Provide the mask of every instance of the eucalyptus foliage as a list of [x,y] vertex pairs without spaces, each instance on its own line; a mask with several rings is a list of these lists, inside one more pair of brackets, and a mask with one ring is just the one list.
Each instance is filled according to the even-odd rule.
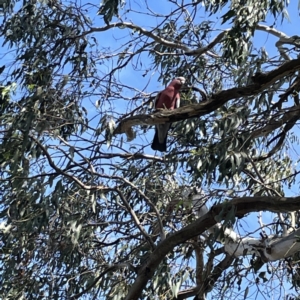
[[[243,220],[247,213],[269,209],[258,204],[241,209],[230,204],[232,199],[242,202],[243,197],[265,197],[269,200],[299,195],[299,144],[298,129],[300,77],[298,22],[292,37],[284,33],[284,26],[289,20],[289,1],[224,0],[156,1],[109,0],[98,2],[43,0],[18,2],[4,0],[0,2],[2,55],[0,66],[0,207],[1,299],[188,299],[224,299],[256,297],[295,299],[299,288],[298,253],[270,262],[259,255],[228,256],[222,245],[228,228],[234,228],[241,236],[282,237],[286,231],[299,229],[299,215],[294,206],[270,210],[278,214],[267,213],[266,221]],[[181,94],[183,108],[173,112],[152,114],[152,102],[157,92],[176,76],[184,76],[188,82]],[[169,150],[166,154],[154,153],[149,146],[154,133],[152,125],[166,119],[174,121],[168,139]],[[199,216],[199,208],[193,200],[200,197],[202,205],[213,208],[204,216]],[[212,233],[206,231],[217,222],[223,225]]]

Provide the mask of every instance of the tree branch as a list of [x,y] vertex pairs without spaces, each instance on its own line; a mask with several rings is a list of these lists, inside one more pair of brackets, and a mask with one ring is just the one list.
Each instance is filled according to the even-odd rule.
[[131,207],[127,200],[124,196],[122,192],[118,189],[116,189],[116,191],[120,197],[124,205],[131,216],[133,220],[143,236],[144,236],[147,241],[153,250],[155,247],[154,243],[151,238],[147,233],[146,231],[140,222],[137,216],[134,211]]
[[293,46],[299,47],[300,45],[300,37],[298,36],[294,36],[290,37],[284,33],[272,27],[266,26],[267,25],[258,24],[256,27],[257,30],[259,30],[267,32],[279,38],[279,39],[275,44],[275,45],[283,58],[286,60],[290,60],[290,58],[287,52],[288,49],[283,47],[284,44],[295,45]]
[[[288,212],[298,210],[300,209],[300,197],[269,197],[263,196],[261,197],[247,197],[235,198],[229,201],[213,206],[207,213],[191,224],[176,232],[171,234],[163,241],[158,245],[143,266],[139,270],[138,275],[127,295],[125,300],[136,300],[140,298],[142,292],[149,280],[151,280],[158,266],[169,252],[173,250],[173,248],[189,239],[204,233],[208,229],[217,223],[216,219],[225,219],[226,215],[226,211],[228,211],[234,206],[236,213],[235,212],[236,217],[241,218],[251,212],[265,211],[276,212]],[[287,254],[288,257],[294,253],[290,251]]]
[[111,188],[104,186],[100,185],[96,185],[92,186],[93,185],[87,185],[78,179],[77,177],[70,174],[56,166],[51,157],[51,156],[47,150],[40,142],[40,141],[33,136],[31,135],[28,136],[38,145],[42,152],[46,157],[50,166],[51,167],[59,174],[60,174],[68,178],[69,178],[75,182],[82,188],[85,190],[102,190],[100,191],[108,190],[112,190]]
[[261,74],[253,79],[257,82],[243,87],[233,88],[219,92],[219,93],[212,95],[210,100],[202,103],[189,105],[173,110],[163,110],[149,115],[143,114],[130,117],[121,120],[115,130],[114,134],[119,134],[124,133],[131,129],[132,126],[139,125],[152,125],[178,121],[195,117],[200,117],[209,114],[222,106],[230,100],[237,99],[243,97],[256,95],[269,87],[278,80],[300,69],[300,58],[286,62],[279,67],[267,73]]
[[[112,28],[117,28],[122,29],[126,28],[131,29],[141,34],[150,38],[154,41],[160,44],[170,48],[183,50],[183,53],[180,55],[197,56],[202,55],[210,50],[222,41],[224,37],[232,28],[226,29],[220,33],[207,45],[203,47],[195,49],[191,49],[182,43],[178,42],[172,42],[168,40],[158,36],[153,33],[153,31],[149,31],[139,26],[132,23],[126,22],[120,22],[116,23],[112,23],[106,26],[102,27],[95,27],[83,33],[78,37],[82,37],[90,34],[94,32],[99,32],[106,31]],[[293,45],[298,46],[300,45],[300,39],[298,36],[294,37],[290,37],[274,28],[265,25],[257,24],[255,29],[267,32],[279,38],[279,41],[275,44],[278,48],[280,53],[284,56],[282,44],[289,44]],[[167,53],[169,55],[175,55],[175,53]],[[160,53],[160,55],[164,55],[165,53]],[[214,55],[211,52],[210,55]]]
[[[279,128],[288,122],[292,122],[293,123],[289,123],[294,125],[294,121],[295,117],[298,121],[299,117],[300,105],[299,106],[295,106],[291,107],[288,111],[283,114],[282,118],[281,118],[277,120],[270,120],[270,121],[267,125],[262,128],[253,131],[250,136],[249,139],[251,139],[262,136],[265,136],[271,132]],[[270,143],[269,141],[268,146]],[[272,153],[275,152],[274,150]],[[291,129],[290,127],[289,130]]]
[[[204,283],[202,284],[201,289],[205,290],[203,292],[204,295],[211,291],[214,286],[215,283],[222,274],[222,272],[228,268],[231,265],[235,258],[229,254],[228,253],[225,257],[220,263],[215,266],[211,273],[211,274],[208,275]],[[199,298],[194,298],[197,299]]]
[[82,35],[84,36],[94,32],[99,32],[106,31],[112,28],[117,28],[122,29],[126,28],[131,29],[139,33],[152,39],[156,42],[160,44],[164,45],[170,48],[174,48],[183,50],[187,52],[191,51],[191,49],[179,42],[174,43],[156,35],[151,31],[149,31],[139,26],[132,23],[126,22],[120,22],[118,23],[112,23],[106,26],[102,27],[96,27],[92,28],[88,31],[83,33]]

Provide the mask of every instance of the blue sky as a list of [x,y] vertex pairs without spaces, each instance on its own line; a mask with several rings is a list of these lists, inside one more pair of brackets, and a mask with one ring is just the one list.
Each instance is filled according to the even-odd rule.
[[[141,76],[143,72],[137,72],[130,65],[120,72],[119,76],[122,82],[130,85],[134,85],[138,90],[142,90],[146,93],[151,93],[163,89],[164,85],[157,80],[159,74],[155,73],[148,73],[146,77]],[[146,10],[144,0],[138,1],[130,1],[131,5],[127,4],[123,10],[120,10],[120,15],[122,20],[128,22],[132,22],[144,28],[149,29],[159,23],[160,17],[155,19],[144,14],[135,13],[135,11]],[[98,43],[103,47],[109,47],[115,52],[129,35],[130,30],[124,29],[122,30],[117,28],[103,33],[94,35],[98,37]],[[291,36],[299,34],[300,23],[298,5],[297,1],[292,1],[289,7],[288,11],[290,15],[290,21],[284,19],[282,24],[277,23],[276,28]],[[273,47],[277,39],[270,35],[263,32],[256,34],[254,40],[258,47],[265,47],[270,56],[277,56],[279,52]],[[159,14],[168,14],[170,9],[166,1],[148,1],[151,8]],[[221,19],[217,20],[214,16],[211,16],[203,11],[199,15],[202,21],[207,20],[218,21],[215,25],[216,32],[212,34],[212,39],[219,31],[218,30],[231,27],[227,24],[221,25]],[[240,231],[252,231],[252,228],[257,228],[258,224],[257,219],[257,214],[252,214],[242,222],[245,228]],[[91,118],[95,117],[95,101],[99,99],[93,96],[90,103],[84,104],[88,110]],[[94,26],[104,26],[101,16],[96,16],[96,6],[90,15],[91,19],[95,20]],[[151,141],[154,131],[150,130],[145,137],[140,137],[132,143],[143,143]],[[273,218],[272,214],[264,214],[263,222],[267,223],[272,222]],[[298,193],[298,187],[295,187],[295,190],[286,190],[287,195]],[[122,14],[128,7],[132,10],[127,16]],[[144,151],[148,154],[155,154],[149,147]],[[269,17],[270,21],[264,24],[271,26],[273,23],[273,19]],[[132,96],[132,91],[125,91],[124,95]],[[109,69],[105,66],[102,71],[106,73]],[[91,1],[98,7],[99,1]],[[8,55],[5,59],[11,60],[13,58]],[[7,50],[2,48],[1,53],[4,54]],[[96,124],[99,122],[95,119],[92,124]],[[224,14],[225,12],[220,12],[220,15]],[[259,235],[257,231],[255,236]],[[264,299],[259,297],[255,299]],[[118,20],[113,19],[113,22]],[[119,106],[118,101],[116,105]],[[109,148],[107,151],[111,151]],[[150,59],[148,63],[150,64]]]
[[[276,28],[291,36],[299,34],[300,23],[298,7],[297,1],[292,1],[289,7],[289,19],[291,20],[284,19],[282,23],[277,22]],[[264,32],[258,32],[254,38],[254,42],[257,48],[264,47],[268,53],[270,57],[278,56],[278,52],[274,45],[278,38]],[[251,232],[253,236],[259,237],[259,231],[253,231],[258,228],[258,214],[252,214],[239,223],[244,227],[239,227],[238,230],[241,234]],[[141,89],[144,87],[144,83],[150,79],[148,78],[142,79],[137,72],[133,71],[128,68],[125,73],[122,73],[121,77],[128,81],[135,80],[137,87]],[[149,28],[157,23],[152,18],[148,19],[144,16],[137,15],[131,13],[127,21],[129,20],[145,28]],[[267,289],[261,287],[261,294],[257,294],[258,290],[254,285],[249,292],[249,299],[271,299],[272,295]],[[146,91],[151,92],[163,87],[160,83],[156,81],[157,75],[154,74]],[[168,6],[161,7],[161,2],[152,1],[151,5],[154,11],[168,13]],[[266,224],[273,222],[274,215],[269,213],[263,213],[263,222]],[[199,14],[203,19],[216,21],[215,17],[209,15],[203,11],[203,12]],[[287,196],[294,196],[298,191],[298,186],[296,186],[291,190],[286,190]],[[216,29],[227,28],[231,26],[227,24],[221,25],[221,20],[218,20],[215,26]],[[272,17],[268,17],[268,21],[264,25],[272,26],[274,21]],[[117,37],[122,36],[122,31],[115,29],[115,36]],[[245,291],[242,289],[247,287],[245,280],[242,286],[241,294]],[[273,295],[273,299],[279,299],[284,295]],[[111,35],[111,40],[107,39],[106,43],[115,42]],[[135,9],[141,9],[143,1],[141,1],[141,6],[137,5]],[[273,286],[279,283],[274,279]],[[149,137],[149,141],[151,138],[151,132],[148,132]],[[211,37],[214,38],[214,32]],[[224,14],[222,11],[220,15]],[[215,34],[219,33],[217,30]],[[137,76],[138,78],[137,83],[136,81]],[[287,293],[288,291],[288,285],[287,287]]]

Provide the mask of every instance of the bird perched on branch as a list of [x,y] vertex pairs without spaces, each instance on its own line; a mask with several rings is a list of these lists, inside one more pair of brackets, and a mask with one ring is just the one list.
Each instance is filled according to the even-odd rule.
[[[170,109],[172,110],[180,106],[180,95],[179,91],[182,86],[185,82],[185,77],[177,77],[162,91],[156,96],[155,103],[155,109]],[[168,132],[171,125],[171,123],[167,123],[163,124],[159,124],[155,126],[155,133],[153,141],[151,147],[153,150],[157,150],[162,152],[166,152],[166,144]]]

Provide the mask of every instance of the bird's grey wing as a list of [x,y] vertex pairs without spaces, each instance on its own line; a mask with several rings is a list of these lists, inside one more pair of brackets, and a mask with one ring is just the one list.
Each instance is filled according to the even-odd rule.
[[165,123],[167,124],[160,124],[156,125],[157,130],[158,134],[158,139],[160,143],[163,143],[167,135],[171,124],[169,123]]

